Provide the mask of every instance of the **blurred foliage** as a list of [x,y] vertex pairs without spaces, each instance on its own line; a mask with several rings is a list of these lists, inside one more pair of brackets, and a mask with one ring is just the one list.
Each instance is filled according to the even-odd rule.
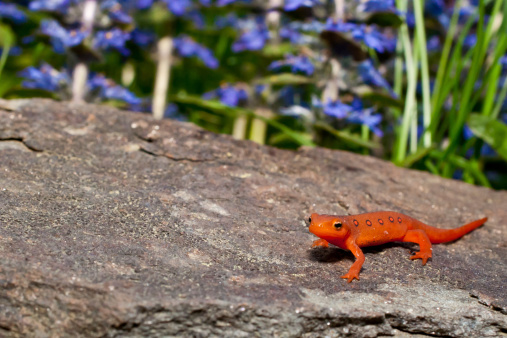
[[[186,0],[152,1],[124,0],[98,1],[92,30],[78,44],[71,41],[86,26],[83,20],[84,1],[52,0],[57,9],[36,9],[44,0],[0,1],[0,98],[48,97],[58,99],[72,99],[72,75],[77,64],[84,63],[89,71],[85,100],[150,113],[155,81],[160,74],[158,40],[171,36],[175,45],[171,58],[169,91],[164,95],[167,103],[166,117],[187,120],[214,132],[232,134],[240,127],[238,119],[246,119],[246,128],[240,134],[273,146],[292,149],[302,146],[321,146],[372,155],[391,160],[398,165],[428,171],[439,175],[499,189],[507,187],[507,69],[507,20],[507,0],[446,2],[433,0],[395,1],[337,1],[345,5],[344,12],[337,11],[334,1],[302,1],[286,0],[282,7],[270,8],[270,1],[232,1],[226,5],[219,1]],[[125,33],[125,50],[116,47],[121,36],[104,42],[109,48],[98,48],[98,32],[114,29]],[[54,20],[62,26],[61,35],[45,32],[41,26],[48,20]],[[133,38],[139,31],[152,36],[152,42],[142,43]],[[61,39],[66,51],[61,54],[55,46],[55,39]],[[54,70],[38,73],[44,63],[49,64]],[[52,80],[59,90],[49,89],[48,84]],[[32,85],[26,83],[27,74],[31,74]],[[261,121],[262,131],[254,121]],[[97,73],[106,76],[97,80]],[[219,65],[212,67],[215,58]]]

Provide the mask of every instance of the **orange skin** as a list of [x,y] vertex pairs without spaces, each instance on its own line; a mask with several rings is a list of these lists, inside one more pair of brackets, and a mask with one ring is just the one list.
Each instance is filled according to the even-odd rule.
[[420,251],[411,256],[411,260],[421,258],[423,266],[432,255],[432,244],[450,242],[458,239],[485,223],[487,218],[480,219],[455,229],[438,229],[425,224],[415,219],[397,212],[381,211],[349,216],[311,214],[309,232],[321,238],[313,242],[312,247],[328,247],[329,243],[352,252],[356,259],[348,272],[340,278],[346,278],[350,284],[354,279],[359,280],[359,273],[365,259],[361,247],[373,246],[393,242],[411,242],[419,244]]

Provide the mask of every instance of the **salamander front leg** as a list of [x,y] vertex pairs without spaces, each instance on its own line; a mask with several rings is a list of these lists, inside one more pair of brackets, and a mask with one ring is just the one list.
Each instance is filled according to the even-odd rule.
[[356,243],[351,239],[349,239],[346,243],[346,245],[347,249],[351,251],[356,258],[356,260],[353,264],[349,270],[345,275],[341,276],[341,278],[347,279],[348,283],[352,282],[354,278],[358,280],[359,280],[359,273],[363,264],[365,260],[365,257],[362,251]]
[[329,243],[326,240],[322,239],[318,239],[313,242],[311,247],[325,247],[325,248],[329,247]]

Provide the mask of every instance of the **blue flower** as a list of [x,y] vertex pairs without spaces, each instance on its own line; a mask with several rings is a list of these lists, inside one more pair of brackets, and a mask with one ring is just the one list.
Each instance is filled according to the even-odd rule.
[[139,46],[144,47],[151,45],[154,41],[155,41],[156,37],[154,33],[136,28],[132,31],[131,32],[131,36],[132,42]]
[[315,20],[311,22],[302,23],[295,21],[281,27],[279,31],[279,34],[281,38],[290,40],[292,44],[309,44],[313,43],[315,38],[308,35],[300,33],[303,32],[316,32],[320,33],[322,31],[323,25],[322,23],[317,23],[319,22]]
[[405,20],[409,28],[414,28],[415,26],[415,15],[413,11],[409,11],[405,13]]
[[186,121],[188,120],[187,117],[180,112],[177,105],[170,103],[166,108],[164,112],[164,118],[169,118],[175,120],[182,121]]
[[394,0],[370,0],[366,2],[360,5],[361,6],[357,9],[363,12],[390,12],[398,14],[399,12],[397,9],[395,5]]
[[354,109],[350,106],[341,102],[340,100],[335,100],[337,101],[328,101],[325,105],[324,103],[323,110],[324,114],[340,119],[347,117],[350,112]]
[[170,12],[176,16],[182,16],[191,8],[192,4],[191,0],[162,0],[167,6]]
[[54,92],[58,90],[63,86],[68,86],[70,82],[70,78],[66,72],[59,72],[52,67],[49,64],[43,63],[39,69],[31,66],[25,69],[18,74],[26,79],[23,81],[22,86],[26,88],[46,90],[47,91]]
[[174,39],[174,44],[175,48],[181,56],[188,57],[195,56],[202,60],[204,64],[208,67],[213,69],[217,68],[219,64],[217,60],[209,49],[199,44],[189,37],[183,36],[178,38]]
[[67,30],[63,27],[55,20],[43,20],[40,25],[40,29],[43,34],[51,37],[51,41],[53,48],[56,53],[63,53],[66,48],[72,47],[78,45],[88,36],[88,32],[83,30],[73,29]]
[[352,36],[354,40],[364,42],[368,47],[373,49],[380,53],[391,52],[395,50],[396,44],[396,40],[387,37],[382,34],[373,26],[366,27],[365,25],[361,25],[352,30]]
[[109,99],[122,101],[127,103],[130,105],[138,105],[142,103],[142,99],[141,99],[136,96],[131,92],[125,88],[117,84],[113,81],[104,77],[105,76],[101,74],[97,74],[92,76],[88,82],[88,84],[91,90],[98,90],[101,98],[105,99]]
[[430,0],[425,2],[425,13],[430,16],[436,18],[444,28],[448,28],[448,27],[450,23],[450,17],[447,12],[445,4],[443,0]]
[[135,7],[138,9],[142,10],[147,9],[151,7],[154,1],[155,0],[136,0],[135,3]]
[[443,0],[429,0],[425,2],[425,12],[435,17],[439,16],[440,14],[445,13],[446,7],[445,9],[445,4]]
[[234,13],[230,13],[225,16],[221,16],[215,19],[215,26],[219,28],[232,27],[238,27],[238,23],[240,20]]
[[255,94],[260,95],[262,95],[265,90],[266,90],[267,86],[264,84],[256,84],[254,90],[255,90]]
[[270,70],[278,70],[286,66],[290,66],[293,73],[302,72],[308,75],[312,75],[314,71],[314,66],[311,62],[309,58],[305,56],[295,56],[288,54],[285,60],[277,61],[271,63],[268,68]]
[[302,31],[307,32],[312,32],[319,33],[323,31],[325,29],[326,25],[323,23],[317,20],[312,20],[310,21],[306,21],[300,24],[301,28]]
[[238,52],[246,50],[261,50],[264,46],[266,42],[269,37],[269,32],[265,26],[265,25],[260,24],[253,28],[243,33],[237,41],[232,45],[232,49],[234,52]]
[[312,104],[314,108],[323,108],[324,114],[339,119],[345,119],[347,122],[360,124],[368,126],[377,136],[382,137],[384,132],[378,127],[382,120],[382,116],[378,114],[372,114],[373,110],[372,108],[367,109],[363,109],[363,103],[358,98],[354,98],[350,105],[344,104],[340,100],[330,101],[323,105],[316,97],[312,97]]
[[125,56],[130,55],[130,51],[125,47],[125,44],[131,37],[130,33],[122,31],[122,29],[114,28],[108,31],[101,31],[97,32],[94,42],[94,46],[104,50],[115,49]]
[[107,12],[109,16],[112,20],[120,23],[127,24],[131,23],[133,21],[131,17],[126,13],[124,12],[121,3],[116,0],[107,0],[102,3],[101,7],[103,10],[107,10]]
[[[9,56],[19,56],[22,52],[23,51],[21,47],[17,46],[14,46],[9,49]],[[1,56],[3,52],[3,48],[0,48],[0,54]]]
[[382,120],[382,116],[379,114],[372,115],[373,109],[369,108],[371,109],[367,109],[359,111],[355,111],[347,117],[347,121],[351,123],[356,123],[368,126],[370,130],[372,130],[374,134],[380,137],[384,136],[383,135],[383,131],[378,127]]
[[350,32],[353,39],[359,42],[362,42],[371,48],[381,53],[386,51],[393,52],[396,46],[396,40],[387,37],[383,35],[373,26],[360,25],[352,23],[346,23],[342,21],[336,21],[331,18],[327,20],[324,30],[333,31],[341,33],[345,33]]
[[1,3],[0,1],[0,18],[7,18],[15,22],[16,23],[21,23],[25,21],[26,19],[26,15],[13,4],[9,4]]
[[[474,6],[470,6],[466,5],[467,6],[462,6],[459,10],[459,23],[464,24],[471,16],[475,16],[475,13],[476,15],[478,9]],[[478,17],[476,17],[475,21],[479,20],[478,19]]]
[[252,1],[250,0],[218,0],[216,4],[219,7],[223,7],[228,5],[231,4],[238,2],[244,2],[248,3]]
[[32,0],[29,5],[29,9],[32,11],[42,11],[55,12],[63,14],[67,13],[68,9],[71,4],[71,0]]
[[427,50],[430,52],[436,52],[440,51],[442,47],[440,42],[440,38],[436,35],[432,37],[427,41]]
[[338,20],[338,21],[331,18],[328,18],[324,27],[324,30],[333,31],[342,33],[349,32],[355,29],[360,26],[353,23],[343,22],[342,20]]
[[200,11],[194,10],[190,11],[185,14],[185,19],[192,22],[196,27],[201,29],[204,28],[205,24],[204,16],[203,15]]
[[475,33],[471,33],[466,36],[464,40],[463,45],[465,48],[470,49],[474,47],[476,45],[477,41],[477,36]]
[[[495,150],[489,145],[487,143],[483,143],[480,151],[481,155],[486,156],[496,156],[497,154]],[[463,137],[467,140],[475,136],[467,124],[465,124],[463,130]],[[473,154],[474,149],[470,149],[467,153],[467,157],[471,157]]]
[[197,50],[197,57],[203,61],[206,66],[212,69],[214,69],[218,68],[219,64],[218,60],[215,58],[211,50],[202,46],[199,47],[202,47]]
[[131,105],[137,105],[143,102],[142,100],[134,95],[134,94],[125,88],[119,85],[115,85],[110,87],[104,88],[101,93],[103,98],[119,100],[127,103]]
[[90,88],[90,90],[101,89],[101,88],[109,86],[114,83],[112,80],[108,79],[102,74],[93,74],[88,81],[88,85]]
[[397,97],[389,84],[375,68],[370,60],[366,60],[359,64],[358,69],[360,75],[363,80],[366,84],[387,89],[392,97]]
[[320,2],[319,0],[285,0],[285,3],[283,9],[286,11],[292,11],[296,10],[301,7],[305,7],[310,8],[321,3]]
[[499,62],[503,65],[501,66],[506,67],[507,65],[507,54],[503,56],[499,59]]
[[213,91],[204,94],[203,97],[205,99],[210,99],[218,97],[221,102],[225,105],[234,107],[238,106],[242,102],[248,100],[248,95],[246,91],[238,85],[234,86],[229,84],[224,84],[219,88]]
[[295,44],[299,44],[302,39],[302,35],[298,30],[291,28],[293,27],[287,27],[285,26],[280,28],[279,34],[281,38],[290,40],[291,43]]
[[296,96],[299,100],[302,94],[302,88],[300,87],[296,87],[289,85],[285,86],[284,86],[279,90],[278,95],[278,100],[281,101],[281,105],[284,106],[291,106],[296,104]]

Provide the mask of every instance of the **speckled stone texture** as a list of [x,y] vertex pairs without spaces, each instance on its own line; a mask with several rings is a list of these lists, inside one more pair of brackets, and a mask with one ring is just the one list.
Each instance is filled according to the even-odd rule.
[[[292,337],[352,336],[356,337],[397,336],[507,336],[507,191],[498,192],[401,168],[377,159],[338,151],[304,148],[296,152],[275,149],[207,132],[190,124],[171,121],[154,121],[148,116],[95,105],[75,105],[44,100],[0,101],[0,337],[112,337],[147,336],[238,337],[265,336]],[[417,244],[391,244],[365,249],[366,260],[359,280],[349,284],[339,277],[352,265],[353,255],[337,248],[309,248],[315,237],[308,232],[306,221],[311,213],[352,214],[380,210],[396,210],[438,227],[452,228],[488,215],[487,224],[454,243],[434,245],[432,260],[425,266],[408,258]]]

